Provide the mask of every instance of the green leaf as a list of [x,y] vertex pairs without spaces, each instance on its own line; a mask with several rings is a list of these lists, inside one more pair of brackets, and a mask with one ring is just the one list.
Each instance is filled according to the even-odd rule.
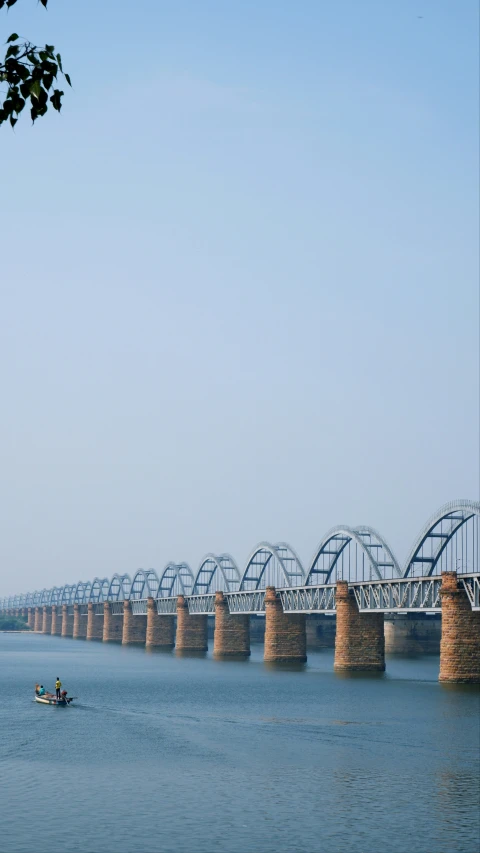
[[63,72],[62,62],[60,53],[59,52],[56,56],[56,59],[59,67],[62,72]]
[[29,88],[29,91],[31,95],[38,99],[40,95],[41,88],[40,81],[37,79],[32,82]]
[[6,59],[11,56],[16,56],[21,48],[17,45],[11,45],[8,49],[5,57]]
[[60,112],[62,104],[61,103],[61,98],[64,94],[64,92],[59,90],[54,90],[53,95],[49,98],[55,110]]
[[65,73],[64,76],[69,86],[71,87],[72,85],[70,77],[68,73]]
[[14,118],[11,114],[10,117],[10,123],[13,129],[18,120],[18,118]]
[[27,68],[23,65],[19,64],[18,73],[19,77],[24,81],[28,79],[30,77],[30,73],[28,68]]
[[16,33],[12,33],[8,38],[6,43],[10,43],[11,42],[19,39],[19,35]]

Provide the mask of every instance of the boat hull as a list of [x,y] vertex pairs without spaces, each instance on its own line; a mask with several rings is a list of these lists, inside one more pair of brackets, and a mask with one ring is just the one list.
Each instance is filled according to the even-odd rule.
[[63,706],[67,707],[69,703],[64,699],[57,700],[56,698],[35,695],[35,701],[41,704]]

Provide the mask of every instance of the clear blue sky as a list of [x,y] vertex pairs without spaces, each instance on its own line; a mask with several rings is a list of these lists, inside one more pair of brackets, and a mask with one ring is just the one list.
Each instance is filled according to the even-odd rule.
[[32,127],[25,116],[14,131],[1,127],[0,498],[0,595],[184,560],[196,568],[204,552],[229,550],[241,565],[257,540],[288,540],[307,563],[319,539],[333,524],[369,524],[381,530],[401,560],[427,517],[447,499],[478,497],[479,392],[478,337],[478,0],[170,0],[50,0],[48,14],[33,0],[20,0],[14,9],[0,14],[0,34],[18,33],[60,47],[75,89],[66,93],[62,117],[52,113]]

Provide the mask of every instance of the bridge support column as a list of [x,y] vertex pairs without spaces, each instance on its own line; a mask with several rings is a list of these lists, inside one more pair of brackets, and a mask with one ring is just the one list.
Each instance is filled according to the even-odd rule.
[[28,626],[30,629],[34,629],[35,617],[34,611],[32,607],[28,607],[27,612],[27,622]]
[[352,590],[349,591],[347,581],[338,581],[336,587],[336,631],[334,669],[338,671],[385,671],[384,613],[360,613]]
[[134,615],[132,611],[131,602],[125,599],[124,606],[122,644],[146,644],[146,638],[147,617],[144,615]]
[[97,605],[93,602],[89,602],[88,607],[86,639],[89,640],[103,640],[104,620],[103,613],[99,615],[96,612]]
[[60,608],[56,605],[52,605],[51,622],[51,635],[60,636],[62,627],[61,612]]
[[203,614],[190,615],[184,595],[179,595],[177,601],[177,624],[176,647],[177,651],[192,651],[203,652],[208,650],[208,616]]
[[43,606],[42,633],[51,635],[52,610],[51,606]]
[[443,572],[442,577],[441,595],[442,611],[442,629],[440,649],[440,670],[439,681],[444,682],[480,683],[480,611],[473,611],[471,607],[465,590],[458,586],[457,572]]
[[250,616],[246,614],[236,615],[229,612],[228,604],[223,592],[217,590],[215,600],[214,656],[218,657],[241,656],[246,657],[250,656]]
[[158,615],[156,603],[152,596],[147,599],[147,612],[146,645],[148,647],[173,648],[175,644],[175,635],[174,616]]
[[73,638],[81,639],[85,639],[87,630],[87,619],[80,609],[80,605],[74,603],[73,628]]
[[110,602],[104,602],[103,638],[103,642],[122,642],[123,630],[123,624],[124,620],[123,615],[119,616],[114,616],[112,613],[112,606]]
[[264,660],[272,662],[303,662],[307,661],[306,648],[306,631],[305,614],[284,614],[280,598],[277,595],[274,587],[270,586],[266,588],[265,603],[265,629]]
[[43,626],[43,608],[35,607],[34,612],[34,632],[42,632]]
[[73,635],[74,619],[73,614],[68,612],[68,605],[62,605],[62,622],[61,637],[72,637]]

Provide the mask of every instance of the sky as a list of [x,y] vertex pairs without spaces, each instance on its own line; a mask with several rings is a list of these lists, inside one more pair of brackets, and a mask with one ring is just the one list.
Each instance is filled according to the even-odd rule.
[[368,524],[382,532],[401,562],[427,518],[443,503],[458,498],[479,499],[478,0],[169,0],[50,0],[47,13],[35,0],[20,0],[8,13],[0,11],[0,38],[15,31],[38,43],[54,43],[73,82],[60,117],[51,111],[33,127],[25,114],[14,130],[1,126],[0,233],[0,596],[58,585],[185,560],[196,570],[204,553],[229,551],[242,567],[257,541],[288,541],[307,565],[324,533],[335,524]]

